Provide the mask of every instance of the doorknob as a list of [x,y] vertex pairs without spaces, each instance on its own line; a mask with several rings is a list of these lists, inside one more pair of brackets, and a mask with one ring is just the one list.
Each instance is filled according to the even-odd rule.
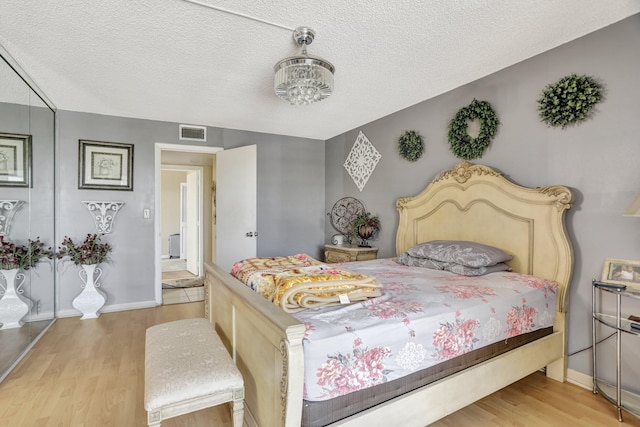
[[251,232],[247,232],[246,235],[248,237],[253,237],[253,233]]

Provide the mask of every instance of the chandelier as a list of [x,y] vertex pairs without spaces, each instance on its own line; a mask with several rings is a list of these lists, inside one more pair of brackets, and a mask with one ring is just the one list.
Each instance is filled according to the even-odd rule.
[[331,63],[317,56],[308,55],[306,48],[314,39],[316,33],[309,27],[298,27],[293,32],[293,38],[297,44],[302,46],[302,51],[300,55],[286,58],[278,62],[274,67],[275,74],[274,83],[274,91],[280,98],[289,101],[291,105],[307,105],[325,99],[333,93],[333,76],[335,69]]

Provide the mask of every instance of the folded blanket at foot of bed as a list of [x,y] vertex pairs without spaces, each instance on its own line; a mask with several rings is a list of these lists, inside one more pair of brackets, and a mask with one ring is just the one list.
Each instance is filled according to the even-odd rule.
[[361,301],[381,295],[381,284],[372,277],[362,274],[355,273],[347,269],[322,263],[304,254],[299,254],[295,256],[267,258],[252,258],[241,261],[235,264],[232,269],[231,274],[287,312],[296,312],[307,308],[332,305],[348,304]]

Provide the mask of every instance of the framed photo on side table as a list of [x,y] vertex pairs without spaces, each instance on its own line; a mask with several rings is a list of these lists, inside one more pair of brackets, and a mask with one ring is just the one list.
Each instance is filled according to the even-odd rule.
[[79,189],[126,190],[133,191],[133,144],[129,144],[83,140],[79,140]]
[[13,187],[31,187],[31,144],[32,140],[31,135],[0,133],[0,186]]
[[635,261],[615,259],[605,259],[602,274],[602,281],[605,282],[619,284],[640,290],[640,261]]

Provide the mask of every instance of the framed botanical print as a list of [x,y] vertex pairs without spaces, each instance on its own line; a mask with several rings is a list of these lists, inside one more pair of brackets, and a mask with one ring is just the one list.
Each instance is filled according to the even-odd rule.
[[79,140],[79,189],[126,190],[133,191],[133,144],[129,144],[83,140]]
[[31,144],[32,140],[31,135],[0,133],[0,186],[15,187],[31,187]]

